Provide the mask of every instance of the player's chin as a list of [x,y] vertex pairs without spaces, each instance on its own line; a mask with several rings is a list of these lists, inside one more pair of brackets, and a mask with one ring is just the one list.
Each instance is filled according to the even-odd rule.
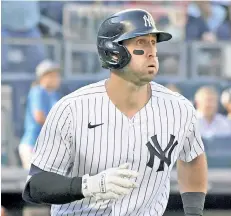
[[158,70],[156,67],[148,67],[147,71],[149,75],[151,75],[155,76],[157,74]]
[[142,77],[142,82],[145,83],[145,84],[150,82],[153,81],[153,80],[155,76],[144,76],[146,77]]
[[149,70],[148,70],[146,75],[145,76],[146,79],[150,81],[152,81],[155,77],[157,73],[157,70],[153,69]]

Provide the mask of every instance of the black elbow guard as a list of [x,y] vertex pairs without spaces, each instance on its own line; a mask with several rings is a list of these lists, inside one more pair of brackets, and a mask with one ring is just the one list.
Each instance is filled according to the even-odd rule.
[[70,178],[53,173],[47,172],[41,172],[31,177],[31,178],[27,184],[23,194],[23,199],[28,202],[40,204],[64,204],[72,202],[84,198],[81,191],[82,183],[82,179],[78,177]]

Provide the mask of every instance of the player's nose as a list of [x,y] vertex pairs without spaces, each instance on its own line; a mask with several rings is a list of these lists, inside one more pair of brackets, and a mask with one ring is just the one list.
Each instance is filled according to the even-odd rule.
[[148,46],[148,52],[147,53],[149,58],[152,57],[156,57],[157,55],[157,50],[156,46],[153,46],[153,44],[150,44],[149,48]]

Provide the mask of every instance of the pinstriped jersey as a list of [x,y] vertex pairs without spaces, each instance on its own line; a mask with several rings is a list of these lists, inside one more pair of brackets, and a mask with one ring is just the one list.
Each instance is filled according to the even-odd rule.
[[179,94],[175,93],[160,85],[154,82],[150,82],[152,92],[152,96],[146,105],[130,119],[124,115],[112,102],[108,96],[106,91],[105,84],[106,80],[101,81],[81,88],[63,98],[52,108],[42,129],[37,141],[34,154],[32,161],[33,164],[46,171],[57,173],[69,177],[82,176],[86,174],[94,175],[109,168],[116,167],[124,163],[129,163],[130,169],[137,171],[141,174],[134,180],[138,183],[139,187],[132,190],[131,193],[115,201],[110,200],[106,201],[95,201],[94,198],[87,198],[67,204],[61,205],[52,205],[51,210],[51,215],[66,215],[70,216],[77,215],[85,216],[89,215],[122,216],[162,216],[165,210],[168,201],[170,189],[170,173],[177,159],[189,162],[205,151],[198,129],[197,119],[195,109],[189,101]]

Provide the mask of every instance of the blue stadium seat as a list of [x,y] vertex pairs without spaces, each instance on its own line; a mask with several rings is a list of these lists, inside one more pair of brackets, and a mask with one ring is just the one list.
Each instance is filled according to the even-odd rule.
[[204,144],[208,162],[208,167],[211,168],[231,168],[231,136],[226,136],[228,137],[214,137],[210,139],[203,139]]

